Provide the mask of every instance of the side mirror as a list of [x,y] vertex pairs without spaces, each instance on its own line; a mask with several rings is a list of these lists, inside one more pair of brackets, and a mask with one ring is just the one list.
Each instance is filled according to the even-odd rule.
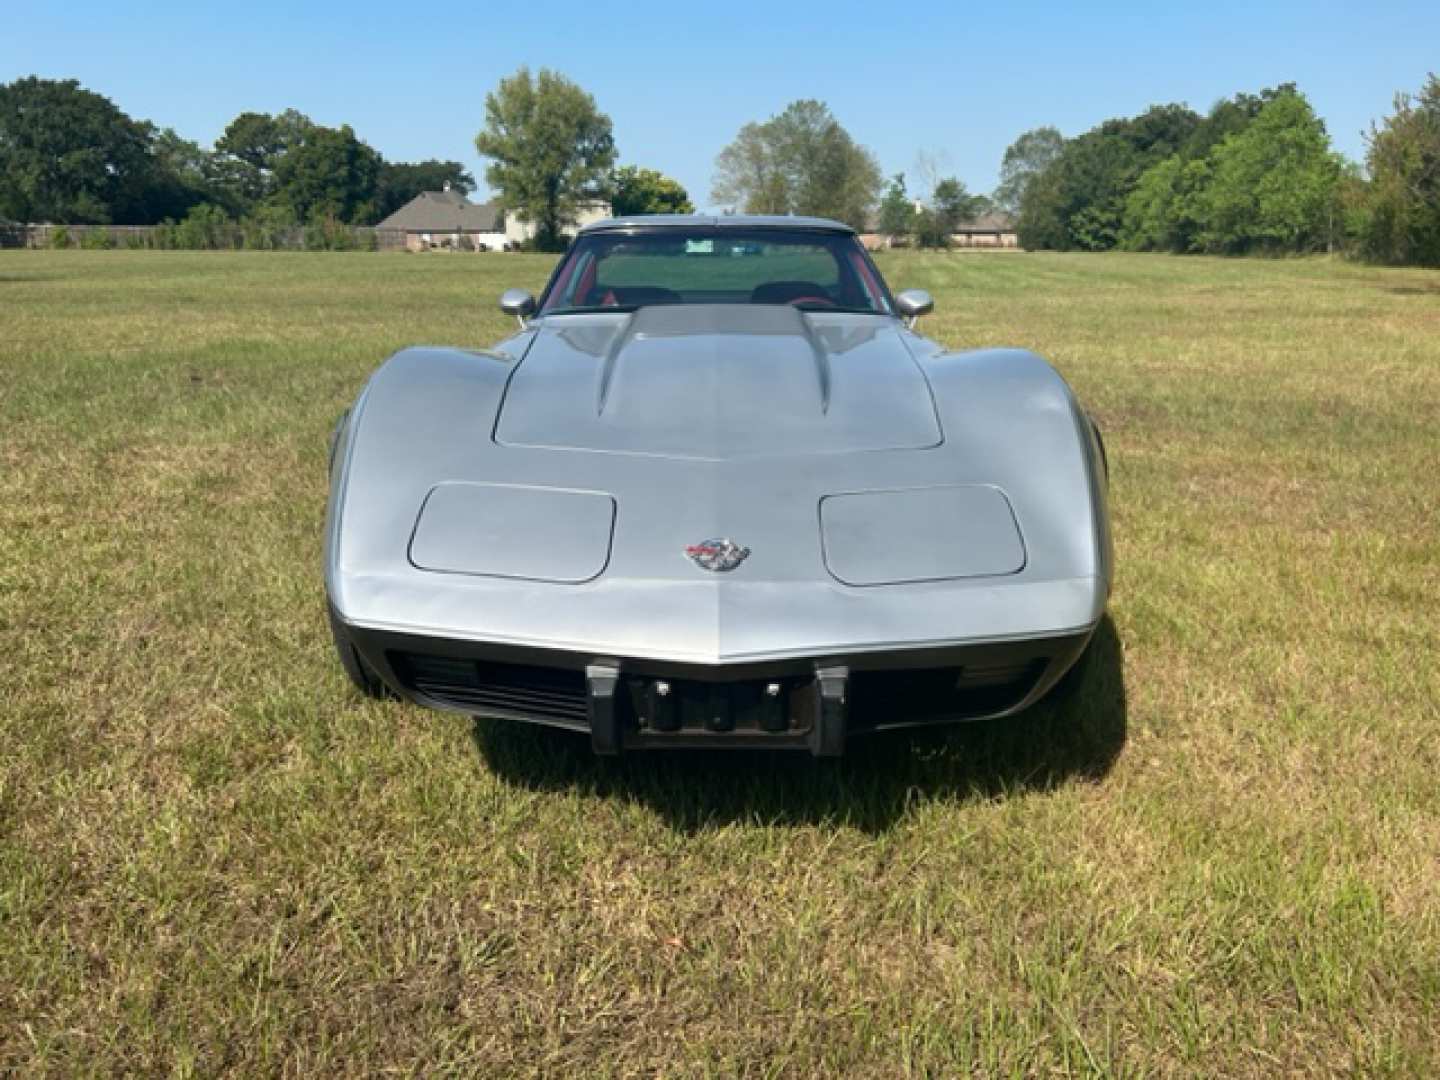
[[895,296],[895,305],[898,313],[906,320],[909,327],[913,328],[918,318],[933,311],[934,307],[933,297],[927,291],[918,289],[907,289]]
[[525,318],[533,314],[536,309],[536,301],[533,295],[526,290],[517,288],[506,289],[500,299],[500,307],[503,312],[516,318],[522,329],[526,326]]

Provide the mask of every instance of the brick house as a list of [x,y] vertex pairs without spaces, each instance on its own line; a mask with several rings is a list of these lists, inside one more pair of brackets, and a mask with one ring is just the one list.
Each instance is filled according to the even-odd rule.
[[493,202],[478,204],[470,202],[464,195],[448,188],[438,192],[423,192],[375,226],[379,236],[403,236],[403,244],[392,241],[384,246],[403,246],[413,251],[441,248],[472,250],[504,250],[509,242],[503,217],[497,204]]
[[956,247],[1001,248],[1019,248],[1019,243],[1014,220],[1011,215],[1000,212],[991,212],[969,221],[960,223],[951,235],[951,244]]
[[[436,248],[499,251],[518,247],[534,235],[534,226],[516,216],[503,214],[497,202],[472,203],[462,193],[447,188],[438,192],[423,192],[379,223],[376,228],[383,247],[404,247],[414,251]],[[610,206],[602,201],[581,207],[576,225],[582,226],[611,216]]]

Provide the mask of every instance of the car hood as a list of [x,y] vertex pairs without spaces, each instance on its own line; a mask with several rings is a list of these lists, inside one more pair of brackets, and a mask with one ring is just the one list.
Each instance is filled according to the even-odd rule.
[[507,445],[711,460],[936,447],[943,439],[929,383],[902,339],[895,319],[883,316],[813,313],[782,305],[653,305],[633,312],[554,316],[536,322],[536,336],[509,382],[495,430],[496,442]]

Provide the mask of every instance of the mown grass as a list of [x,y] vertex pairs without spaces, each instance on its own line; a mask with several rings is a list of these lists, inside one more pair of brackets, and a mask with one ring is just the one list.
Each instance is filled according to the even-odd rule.
[[540,285],[549,263],[537,257],[2,252],[0,272],[0,1071],[234,1073],[476,1072],[622,1074],[1424,1074],[1440,1067],[1440,663],[1440,273],[1368,269],[1329,261],[1251,262],[1136,256],[888,256],[891,284],[929,287],[940,303],[927,332],[957,347],[1001,342],[1037,348],[1060,367],[1106,426],[1120,576],[1099,659],[1074,706],[927,738],[878,741],[838,765],[764,756],[655,755],[596,762],[583,741],[353,697],[331,657],[319,595],[326,434],[369,371],[393,348],[420,341],[483,345],[507,329],[493,302],[503,285]]

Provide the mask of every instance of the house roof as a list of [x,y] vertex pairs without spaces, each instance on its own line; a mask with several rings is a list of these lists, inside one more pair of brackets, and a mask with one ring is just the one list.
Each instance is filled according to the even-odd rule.
[[481,204],[470,203],[460,192],[452,191],[423,192],[379,223],[376,228],[413,232],[500,232],[500,209],[497,203],[492,202]]
[[954,230],[958,233],[1009,232],[1014,231],[1015,223],[1011,215],[998,211],[984,214],[974,219],[959,223]]

